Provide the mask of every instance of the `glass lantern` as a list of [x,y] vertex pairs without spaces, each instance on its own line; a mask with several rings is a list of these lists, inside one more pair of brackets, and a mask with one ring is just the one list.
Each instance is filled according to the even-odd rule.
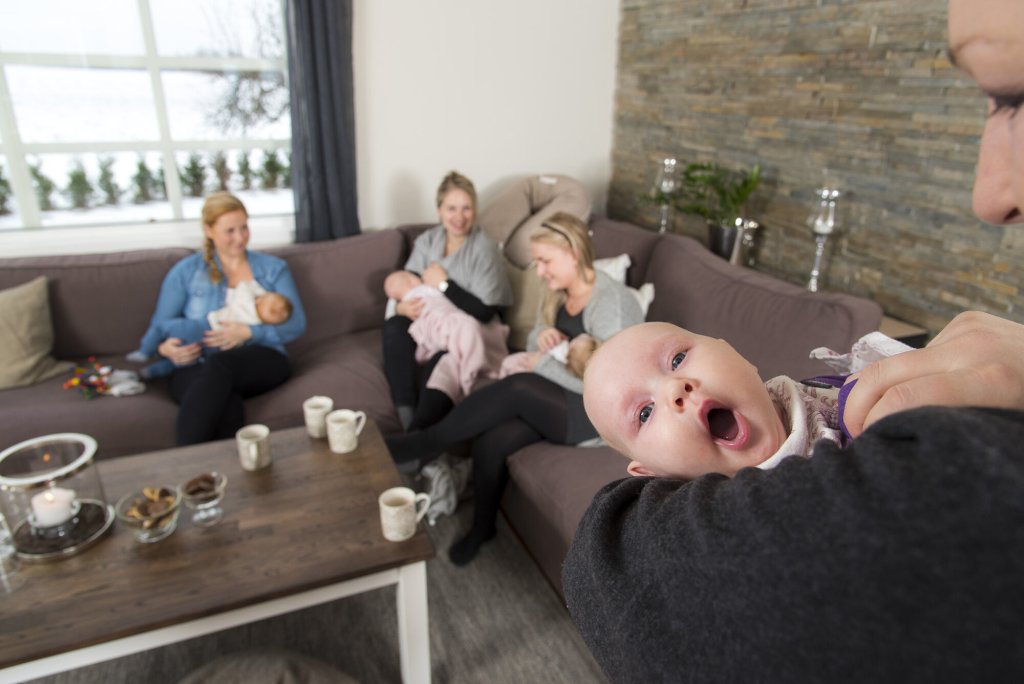
[[812,292],[818,292],[820,288],[820,280],[823,280],[825,263],[824,257],[827,240],[836,228],[836,203],[841,194],[839,190],[826,184],[825,186],[816,191],[819,201],[818,209],[808,218],[808,224],[812,229],[815,239],[815,255],[809,279],[807,285],[807,289]]
[[19,558],[29,562],[55,560],[73,555],[89,547],[111,528],[114,517],[113,507],[108,504],[94,460],[98,444],[91,436],[75,433],[61,433],[36,438],[19,443],[0,453],[0,508],[7,521]]
[[677,160],[673,158],[664,158],[657,174],[651,195],[659,205],[660,212],[659,233],[667,233],[672,221],[672,199],[680,184],[677,172]]

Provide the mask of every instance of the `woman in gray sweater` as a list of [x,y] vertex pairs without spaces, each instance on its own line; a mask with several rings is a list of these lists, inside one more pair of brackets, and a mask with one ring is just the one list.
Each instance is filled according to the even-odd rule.
[[[550,355],[539,356],[531,373],[517,373],[476,391],[459,404],[442,421],[421,432],[391,437],[386,441],[397,464],[421,464],[437,458],[447,446],[472,438],[474,493],[474,522],[471,531],[450,549],[450,559],[463,566],[476,556],[480,546],[495,535],[497,511],[507,479],[506,457],[529,443],[545,440],[560,444],[577,444],[598,436],[583,410],[581,380]],[[600,342],[644,318],[636,298],[621,284],[593,268],[593,251],[585,223],[572,215],[557,212],[531,236],[531,252],[538,275],[548,288],[538,313],[537,322],[528,339],[528,350],[546,352],[561,342],[586,333]]]

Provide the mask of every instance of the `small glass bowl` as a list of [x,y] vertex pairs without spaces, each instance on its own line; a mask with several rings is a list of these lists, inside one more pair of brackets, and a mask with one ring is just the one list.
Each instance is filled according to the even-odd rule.
[[116,507],[116,515],[121,524],[133,531],[137,540],[144,543],[157,542],[169,536],[176,528],[182,496],[178,488],[165,485],[145,488],[125,495],[119,500]]
[[185,504],[194,511],[192,521],[198,527],[209,527],[217,524],[223,517],[224,511],[219,505],[224,493],[227,482],[227,476],[216,471],[201,474],[180,485]]

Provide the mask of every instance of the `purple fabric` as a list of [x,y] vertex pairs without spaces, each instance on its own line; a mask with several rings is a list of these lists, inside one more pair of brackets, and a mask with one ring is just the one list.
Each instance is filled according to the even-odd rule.
[[848,396],[850,392],[856,384],[857,380],[851,382],[843,385],[840,389],[838,397],[839,419],[839,424],[843,434],[852,441],[853,437],[849,432],[845,423],[845,407]]
[[849,394],[856,384],[857,380],[847,383],[846,380],[849,376],[832,375],[820,375],[800,381],[804,384],[839,388],[838,398],[839,426],[846,440],[852,440],[853,437],[848,430],[845,423],[845,405]]

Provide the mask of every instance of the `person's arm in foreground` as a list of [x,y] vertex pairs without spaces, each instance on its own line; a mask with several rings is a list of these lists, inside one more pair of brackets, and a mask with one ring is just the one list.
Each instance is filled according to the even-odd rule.
[[1024,674],[1024,610],[1024,413],[991,409],[926,408],[881,420],[845,450],[821,441],[811,459],[790,458],[773,470],[744,469],[732,479],[709,475],[689,483],[659,478],[626,478],[599,491],[578,529],[563,570],[563,585],[569,609],[588,645],[613,682],[686,681],[1020,681]]
[[900,411],[927,405],[966,406],[1024,409],[1024,325],[979,312],[968,312],[959,315],[924,348],[879,361],[863,370],[845,403],[844,422],[854,437],[880,418]]

